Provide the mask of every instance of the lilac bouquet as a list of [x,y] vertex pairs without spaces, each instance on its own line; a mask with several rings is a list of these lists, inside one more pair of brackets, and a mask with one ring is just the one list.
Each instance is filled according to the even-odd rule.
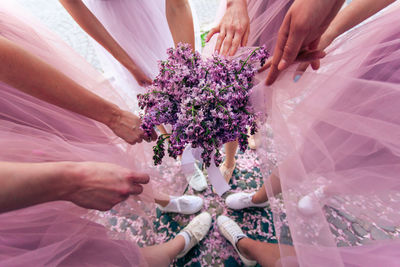
[[165,142],[168,138],[168,154],[174,158],[182,154],[186,146],[190,144],[194,148],[199,147],[203,149],[201,156],[207,168],[210,164],[212,156],[217,167],[222,161],[220,150],[223,144],[238,139],[241,151],[245,151],[247,147],[248,129],[254,134],[257,130],[256,115],[249,105],[249,98],[255,75],[259,66],[264,64],[269,55],[263,46],[250,51],[243,57],[232,59],[227,59],[215,54],[211,58],[203,59],[198,52],[193,52],[188,44],[179,44],[176,49],[171,48],[167,50],[168,59],[159,63],[160,72],[145,94],[138,95],[139,105],[145,112],[143,119],[142,128],[149,136],[155,125],[169,124],[173,127],[171,133],[167,135],[160,135],[155,146],[153,147],[155,164],[160,164],[165,154]]

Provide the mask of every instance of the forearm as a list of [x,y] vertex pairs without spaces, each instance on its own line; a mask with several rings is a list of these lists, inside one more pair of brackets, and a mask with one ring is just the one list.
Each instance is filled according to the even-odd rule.
[[390,4],[394,2],[394,0],[382,0],[378,1],[374,0],[353,0],[348,6],[338,13],[338,14],[331,23],[329,27],[326,32],[332,40],[360,23],[378,12]]
[[194,50],[195,48],[195,39],[194,30],[193,19],[190,6],[187,0],[166,0],[166,15],[171,33],[176,47],[179,42],[185,43],[189,43]]
[[18,209],[50,201],[62,200],[64,196],[74,189],[74,185],[64,177],[67,171],[71,169],[71,163],[22,163],[0,162],[0,213]]
[[74,19],[81,27],[85,31],[94,39],[107,50],[110,54],[124,66],[129,69],[130,69],[135,63],[122,47],[118,44],[115,40],[104,27],[101,23],[84,4],[81,0],[60,0],[60,2],[69,13]]
[[0,64],[0,81],[4,82],[24,92],[47,102],[69,110],[90,118],[103,123],[109,126],[120,114],[120,109],[115,105],[105,100],[81,86],[66,76],[62,73],[21,48],[13,43],[1,37],[0,38],[0,60],[3,64]]
[[235,4],[238,4],[246,6],[247,9],[247,0],[228,0],[226,1],[227,5],[227,8]]

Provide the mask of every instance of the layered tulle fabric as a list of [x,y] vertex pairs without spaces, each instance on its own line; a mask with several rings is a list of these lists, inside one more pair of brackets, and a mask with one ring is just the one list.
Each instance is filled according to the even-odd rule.
[[[149,77],[154,78],[158,73],[158,61],[166,59],[166,52],[167,48],[173,47],[174,43],[168,25],[165,12],[165,0],[138,1],[124,0],[101,1],[97,0],[84,0],[85,4],[98,19],[113,37],[135,62]],[[129,99],[129,107],[131,111],[138,111],[136,95],[142,93],[146,90],[138,84],[130,72],[125,68],[102,47],[96,43],[97,54],[106,77],[110,80],[124,98]]]
[[[173,168],[151,169],[152,152],[150,143],[133,146],[127,145],[102,124],[36,99],[0,82],[0,161],[29,162],[73,161],[94,161],[114,163],[133,170],[150,173],[152,182],[145,188],[145,192],[137,197],[129,199],[114,210],[122,216],[146,215],[154,212],[153,206],[155,194],[153,188],[177,195],[181,194],[186,182],[183,176],[176,175]],[[144,265],[138,246],[134,242],[110,240],[111,233],[101,226],[82,217],[98,220],[102,217],[101,213],[90,213],[69,203],[59,202],[45,204],[0,215],[0,266],[53,266],[57,265],[126,266]],[[36,21],[11,2],[3,3],[0,8],[0,36],[18,45],[59,70],[84,87],[126,109],[129,104],[88,64],[52,33],[39,25]],[[135,239],[132,235],[122,235],[117,238]],[[150,228],[145,234],[151,234]],[[156,255],[161,258],[165,255]]]
[[[400,200],[400,115],[400,30],[395,26],[400,14],[399,4],[395,5],[377,18],[341,36],[326,50],[328,54],[321,62],[321,69],[316,72],[309,70],[303,74],[298,83],[293,80],[297,66],[293,66],[283,73],[272,86],[266,87],[263,83],[266,73],[259,75],[260,84],[255,88],[253,104],[268,117],[261,128],[263,139],[258,151],[263,164],[264,179],[274,217],[274,224],[281,251],[281,265],[289,266],[398,266],[400,255],[400,242],[397,228],[400,224],[399,204]],[[276,194],[273,179],[268,177],[271,170],[279,177],[282,194]],[[307,195],[311,197],[313,210],[306,210],[299,205],[299,201]]]
[[0,262],[2,266],[146,266],[146,262],[143,258],[138,247],[132,241],[111,239],[103,226],[81,218],[85,214],[84,210],[67,203],[56,203],[41,205],[35,207],[7,213],[0,216],[0,233],[1,237],[0,248]]

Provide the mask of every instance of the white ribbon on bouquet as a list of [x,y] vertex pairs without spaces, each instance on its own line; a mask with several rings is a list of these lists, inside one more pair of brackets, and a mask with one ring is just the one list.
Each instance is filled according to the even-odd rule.
[[[219,169],[215,164],[214,160],[211,160],[211,165],[207,169],[208,179],[212,185],[216,193],[221,196],[230,189],[230,187],[224,178]],[[192,174],[194,171],[194,164],[198,161],[203,162],[201,156],[202,151],[201,148],[192,148],[189,144],[185,149],[182,155],[181,163],[181,167],[182,171],[186,174]]]

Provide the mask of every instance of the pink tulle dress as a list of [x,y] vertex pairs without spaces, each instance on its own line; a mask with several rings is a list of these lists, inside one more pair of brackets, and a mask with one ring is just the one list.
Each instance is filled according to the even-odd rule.
[[[150,172],[152,181],[139,197],[131,198],[117,207],[115,211],[123,216],[144,215],[154,212],[153,205],[154,199],[153,188],[169,189],[167,193],[181,194],[182,187],[187,183],[183,179],[181,184],[177,175],[167,176],[159,170],[151,169],[151,144],[142,144],[135,146],[128,146],[103,125],[74,113],[62,109],[32,97],[0,81],[0,160],[16,162],[88,161],[109,162],[142,172]],[[144,266],[148,264],[142,256],[139,247],[133,242],[134,236],[126,234],[114,235],[103,226],[92,221],[101,221],[102,214],[85,210],[68,202],[58,201],[35,206],[11,212],[0,214],[0,266]],[[0,36],[18,45],[59,70],[89,90],[117,104],[122,108],[127,108],[125,102],[103,77],[55,35],[43,27],[11,1],[2,3],[0,9]],[[157,255],[158,258],[166,257],[166,263],[170,259],[165,255]],[[147,233],[150,239],[151,228]]]
[[[166,17],[165,8],[165,0],[138,1],[136,0],[84,0],[84,2],[91,11],[98,19],[112,36],[128,54],[150,78],[154,78],[158,73],[158,61],[166,59],[166,50],[174,45]],[[138,110],[136,94],[145,92],[145,89],[138,84],[130,72],[117,61],[111,54],[98,44],[96,43],[96,49],[101,65],[106,77],[110,80],[113,85],[124,98],[129,100],[129,108],[132,112]]]
[[[264,83],[266,72],[257,77],[261,81],[254,90],[253,103],[257,109],[267,115],[261,129],[261,136],[265,136],[258,150],[259,156],[263,163],[264,181],[274,217],[274,223],[282,257],[280,263],[285,266],[399,266],[400,252],[399,228],[400,224],[400,82],[400,31],[396,24],[400,15],[400,8],[397,2],[374,19],[342,35],[327,48],[327,55],[321,62],[321,68],[316,72],[308,69],[297,83],[293,80],[297,66],[293,66],[286,70],[272,86],[266,87]],[[282,194],[273,196],[271,179],[267,177],[272,169],[280,179]],[[311,196],[312,212],[305,210],[298,203],[306,196]],[[293,257],[293,247],[297,253]]]
[[[265,87],[266,71],[257,77],[258,85],[254,88],[252,99],[254,107],[265,115],[260,125],[262,139],[257,151],[262,164],[262,170],[272,212],[281,256],[278,266],[399,266],[400,252],[399,228],[400,222],[400,104],[400,31],[396,24],[400,15],[400,5],[396,3],[370,21],[344,34],[327,48],[327,55],[321,62],[321,68],[316,72],[307,69],[298,82],[294,81],[297,64],[287,69],[271,87]],[[272,53],[280,25],[291,1],[247,1],[251,24],[248,46],[267,45]],[[282,194],[273,195],[273,183],[269,176],[271,172],[280,177]],[[300,201],[308,196],[312,199],[312,212],[299,206]],[[225,4],[222,0],[219,18],[223,15]]]

